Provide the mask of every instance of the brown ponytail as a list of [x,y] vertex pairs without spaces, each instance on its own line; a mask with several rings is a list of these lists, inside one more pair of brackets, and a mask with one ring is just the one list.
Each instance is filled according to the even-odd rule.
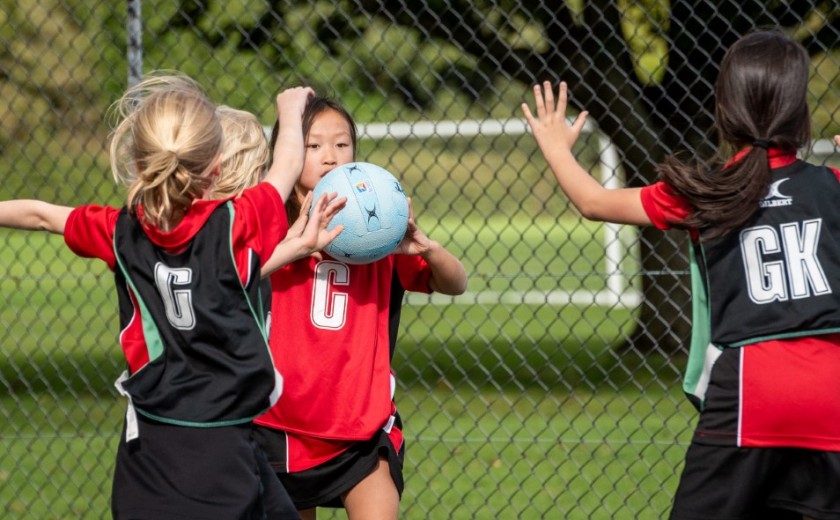
[[[802,46],[779,31],[761,31],[744,36],[729,48],[723,59],[715,88],[716,104],[716,125],[721,143],[721,150],[710,166],[700,164],[690,165],[671,155],[657,168],[660,178],[688,201],[694,211],[682,225],[703,230],[702,239],[708,240],[720,237],[749,223],[766,195],[771,181],[768,148],[794,153],[810,141],[810,114],[807,103],[807,87],[810,59]],[[733,159],[728,155],[744,150]]]

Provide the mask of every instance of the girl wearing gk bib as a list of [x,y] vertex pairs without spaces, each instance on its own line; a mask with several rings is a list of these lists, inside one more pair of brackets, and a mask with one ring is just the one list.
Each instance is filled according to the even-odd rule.
[[761,31],[741,37],[723,57],[716,85],[716,128],[723,144],[720,156],[708,168],[688,165],[672,157],[659,167],[661,181],[643,188],[606,190],[580,167],[571,152],[587,115],[584,111],[571,126],[566,122],[567,86],[561,82],[556,108],[550,84],[535,86],[536,118],[525,104],[522,108],[538,144],[562,189],[586,219],[688,230],[691,236],[693,331],[683,390],[701,412],[673,504],[671,519],[840,518],[840,282],[840,171],[797,160],[797,151],[810,143],[810,115],[807,103],[809,58],[802,46],[777,31]]

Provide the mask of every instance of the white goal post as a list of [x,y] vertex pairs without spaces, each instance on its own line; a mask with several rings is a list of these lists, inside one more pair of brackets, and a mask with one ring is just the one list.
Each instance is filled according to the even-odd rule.
[[[606,289],[601,291],[506,291],[502,292],[492,291],[469,292],[456,297],[436,294],[428,295],[410,293],[407,297],[407,303],[518,304],[543,304],[556,305],[579,304],[595,304],[609,306],[637,306],[640,298],[636,291],[629,287],[621,270],[621,263],[625,252],[619,234],[622,225],[605,224],[603,240],[605,251],[604,275],[606,280]],[[359,124],[359,139],[416,139],[511,135],[519,135],[529,132],[527,121],[519,118],[505,119],[468,120],[454,121],[450,120]],[[620,165],[616,148],[606,136],[598,133],[599,165],[599,179],[607,188],[618,188],[623,182],[619,179]],[[594,127],[588,120],[583,129],[583,133],[594,133]]]
[[[606,223],[604,227],[603,244],[605,252],[604,265],[605,289],[598,291],[491,291],[469,292],[455,297],[437,294],[429,295],[414,293],[407,293],[406,302],[410,304],[505,304],[590,305],[636,307],[641,303],[641,294],[629,285],[621,267],[622,259],[626,257],[627,249],[620,235],[623,227],[634,227]],[[415,139],[513,135],[520,135],[529,132],[527,122],[520,118],[505,119],[420,121],[412,122],[372,123],[358,125],[359,139]],[[623,186],[623,175],[617,150],[608,137],[596,130],[590,119],[583,128],[583,133],[593,133],[597,135],[599,155],[598,173],[600,182],[607,188],[618,188]],[[811,155],[826,156],[837,152],[831,139],[819,139],[812,142]],[[271,129],[267,128],[267,136]]]

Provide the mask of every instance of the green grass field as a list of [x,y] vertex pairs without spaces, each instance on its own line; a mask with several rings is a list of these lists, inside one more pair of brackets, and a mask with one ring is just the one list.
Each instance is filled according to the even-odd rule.
[[[668,509],[687,441],[692,414],[674,392],[614,390],[545,392],[541,390],[509,391],[480,388],[417,385],[399,390],[400,407],[406,419],[407,442],[406,491],[401,504],[404,518],[660,518]],[[112,396],[29,395],[5,396],[0,402],[4,414],[10,417],[0,429],[3,466],[0,472],[0,503],[4,503],[4,518],[70,519],[107,517],[111,470],[124,409],[122,401]],[[338,514],[324,512],[321,518],[343,518]]]

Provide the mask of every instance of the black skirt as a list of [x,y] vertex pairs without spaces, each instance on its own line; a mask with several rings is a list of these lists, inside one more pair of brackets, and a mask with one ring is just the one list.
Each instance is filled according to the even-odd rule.
[[138,415],[139,438],[126,444],[124,433],[118,446],[112,491],[112,514],[116,520],[165,519],[210,519],[299,519],[297,511],[254,440],[252,424],[210,428],[191,428],[161,423]]

